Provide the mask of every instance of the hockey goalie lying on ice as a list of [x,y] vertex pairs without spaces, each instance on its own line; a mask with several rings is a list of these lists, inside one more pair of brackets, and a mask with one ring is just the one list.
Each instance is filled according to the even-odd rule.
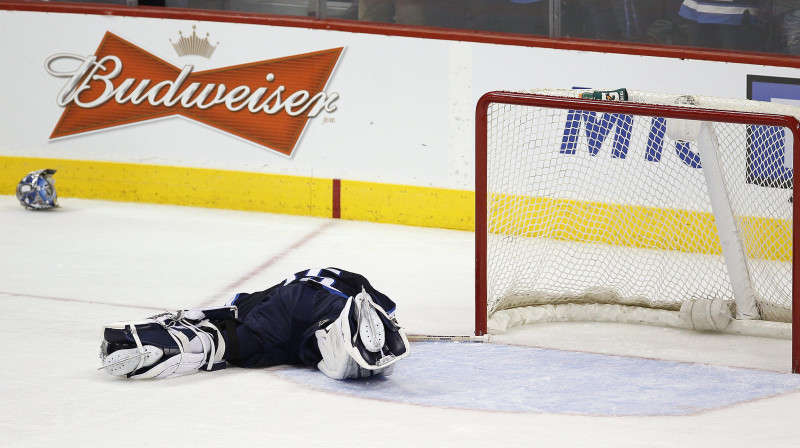
[[358,274],[335,268],[302,271],[263,292],[237,294],[224,308],[195,309],[162,314],[143,320],[117,322],[105,325],[101,350],[102,368],[112,375],[130,378],[161,378],[186,374],[202,370],[218,370],[229,364],[240,367],[266,367],[285,364],[314,366],[333,379],[358,378],[392,374],[395,362],[409,355],[409,342],[394,317],[395,303],[370,285],[366,278]]

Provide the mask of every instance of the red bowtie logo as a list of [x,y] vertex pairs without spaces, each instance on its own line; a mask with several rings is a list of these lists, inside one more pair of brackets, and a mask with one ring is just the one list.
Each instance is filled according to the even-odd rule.
[[[45,65],[51,75],[70,79],[59,94],[57,101],[64,111],[50,138],[67,136],[175,115],[184,116],[287,155],[291,154],[308,120],[321,112],[333,113],[338,94],[323,91],[343,49],[338,48],[265,61],[256,62],[193,73],[193,66],[178,68],[107,31],[95,54],[84,58],[61,54],[50,56]],[[67,72],[55,70],[56,61],[64,58],[81,60],[80,68]]]

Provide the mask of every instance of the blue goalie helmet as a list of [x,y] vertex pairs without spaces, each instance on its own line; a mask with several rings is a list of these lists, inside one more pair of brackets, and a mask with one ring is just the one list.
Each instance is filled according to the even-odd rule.
[[28,209],[48,209],[58,206],[56,191],[54,185],[55,181],[52,176],[57,171],[53,169],[44,169],[31,172],[22,179],[17,186],[16,191],[16,197],[20,201],[21,205]]

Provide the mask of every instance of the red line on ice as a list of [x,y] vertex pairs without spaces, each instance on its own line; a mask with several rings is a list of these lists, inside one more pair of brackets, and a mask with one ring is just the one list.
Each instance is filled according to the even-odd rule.
[[[237,290],[247,281],[253,278],[307,243],[312,240],[335,223],[335,221],[328,221],[295,242],[263,263],[222,289],[204,302],[200,307],[206,307],[223,304],[220,298],[240,291]],[[303,267],[297,267],[298,270]]]

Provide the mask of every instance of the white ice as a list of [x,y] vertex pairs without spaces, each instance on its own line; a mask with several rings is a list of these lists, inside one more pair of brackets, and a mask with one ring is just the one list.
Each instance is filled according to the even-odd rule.
[[[0,367],[0,446],[68,447],[217,446],[323,446],[454,447],[487,446],[572,447],[796,446],[800,431],[795,413],[800,407],[800,393],[796,389],[676,416],[610,416],[601,412],[577,414],[560,405],[537,411],[481,411],[485,395],[462,394],[459,403],[418,404],[404,398],[438,394],[431,377],[453,378],[447,388],[495,387],[498,395],[513,393],[515,375],[524,384],[546,389],[546,382],[526,382],[525,378],[545,377],[542,371],[511,363],[494,383],[487,369],[475,368],[467,383],[462,366],[440,362],[431,374],[398,366],[392,383],[397,396],[363,396],[328,382],[320,386],[296,377],[306,375],[316,381],[324,378],[320,373],[298,368],[234,369],[155,381],[128,381],[97,370],[102,323],[144,317],[159,311],[220,304],[235,292],[260,290],[299,270],[312,267],[335,266],[363,273],[381,290],[398,301],[398,318],[410,334],[469,334],[473,324],[473,233],[327,219],[180,207],[63,199],[61,209],[36,213],[22,209],[13,196],[0,196],[0,348],[4,357]],[[713,384],[700,383],[691,373],[693,368],[725,370],[727,378],[772,375],[788,385],[795,381],[789,372],[790,343],[783,340],[694,333],[672,329],[616,324],[561,323],[522,328],[494,338],[498,350],[483,345],[478,356],[505,356],[503,347],[524,350],[525,346],[562,350],[530,350],[531,356],[552,353],[547,376],[572,376],[576,365],[557,360],[604,353],[627,356],[616,359],[630,366],[612,372],[621,383],[639,381],[652,361],[674,365],[690,374],[660,377],[676,390],[685,390],[687,403],[697,403],[697,396],[718,390]],[[417,346],[417,360],[440,353],[443,359],[464,349]],[[551,397],[591,400],[585,396],[549,391]],[[599,377],[613,370],[602,364],[596,370]],[[597,390],[597,397],[616,393]]]

